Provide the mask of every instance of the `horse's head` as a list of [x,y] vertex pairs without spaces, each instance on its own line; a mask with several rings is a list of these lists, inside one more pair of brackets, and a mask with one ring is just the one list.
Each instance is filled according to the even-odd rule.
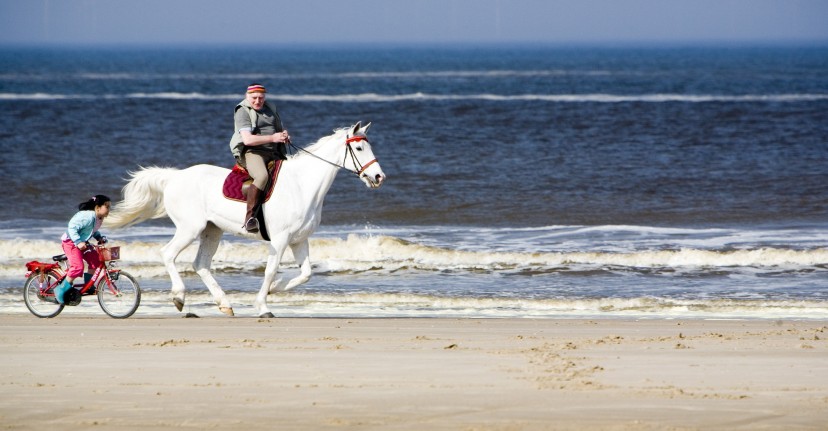
[[366,133],[371,124],[370,122],[364,126],[358,121],[347,133],[345,142],[346,148],[345,158],[343,162],[343,167],[356,173],[363,182],[370,188],[377,188],[382,185],[386,177],[373,153],[372,148],[367,138]]

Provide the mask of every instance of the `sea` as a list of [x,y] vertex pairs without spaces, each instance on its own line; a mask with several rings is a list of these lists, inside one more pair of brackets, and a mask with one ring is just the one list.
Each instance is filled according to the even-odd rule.
[[[0,200],[0,313],[29,314],[21,298],[27,263],[62,253],[59,239],[78,204],[94,194],[107,194],[117,203],[129,173],[146,166],[184,167],[204,163],[231,168],[232,111],[251,81],[264,84],[294,142],[301,147],[359,121],[373,123],[368,136],[388,181],[374,191],[347,173],[339,174],[325,201],[322,223],[310,241],[313,276],[307,284],[268,297],[272,312],[280,317],[381,317],[651,319],[828,319],[828,45],[578,46],[515,45],[349,46],[99,47],[0,47]],[[122,250],[118,266],[136,276],[144,293],[136,317],[181,317],[169,299],[170,282],[159,254],[176,229],[167,218],[103,233]],[[256,317],[252,304],[262,281],[268,245],[225,234],[212,266],[239,317]],[[196,252],[192,245],[177,260],[188,290],[185,312],[204,317],[222,316],[190,264]],[[105,317],[92,297],[62,313]],[[298,268],[288,250],[279,276],[295,277]]]

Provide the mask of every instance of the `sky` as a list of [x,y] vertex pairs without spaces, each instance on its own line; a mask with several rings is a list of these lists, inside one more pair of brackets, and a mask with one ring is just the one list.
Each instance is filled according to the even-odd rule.
[[516,43],[565,44],[766,43],[811,43],[828,44],[828,0],[0,0],[0,45],[214,45],[357,44],[380,43],[405,44],[471,44]]

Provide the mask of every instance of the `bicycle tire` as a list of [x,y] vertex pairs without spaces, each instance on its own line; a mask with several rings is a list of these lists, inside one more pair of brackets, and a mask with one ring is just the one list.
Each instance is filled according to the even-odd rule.
[[43,275],[34,273],[29,276],[25,283],[23,291],[24,301],[29,311],[34,315],[41,318],[51,318],[57,316],[64,308],[64,304],[57,303],[53,296],[41,296],[41,288],[45,285],[47,289],[56,287],[59,283],[60,279],[56,274],[50,272]]
[[112,278],[111,281],[116,290],[111,289],[107,282],[107,278],[101,278],[96,288],[99,305],[104,312],[111,317],[119,319],[127,318],[134,314],[140,304],[141,296],[140,286],[135,278],[127,272],[119,271],[117,277]]

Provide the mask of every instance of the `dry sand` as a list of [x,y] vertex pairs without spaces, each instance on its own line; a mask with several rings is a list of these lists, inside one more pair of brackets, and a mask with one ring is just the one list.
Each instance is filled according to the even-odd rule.
[[156,429],[405,430],[716,430],[825,430],[828,422],[828,322],[661,320],[295,319],[220,318],[134,318],[123,320],[67,316],[44,320],[24,315],[0,315],[0,382],[0,429],[63,430],[152,430]]

